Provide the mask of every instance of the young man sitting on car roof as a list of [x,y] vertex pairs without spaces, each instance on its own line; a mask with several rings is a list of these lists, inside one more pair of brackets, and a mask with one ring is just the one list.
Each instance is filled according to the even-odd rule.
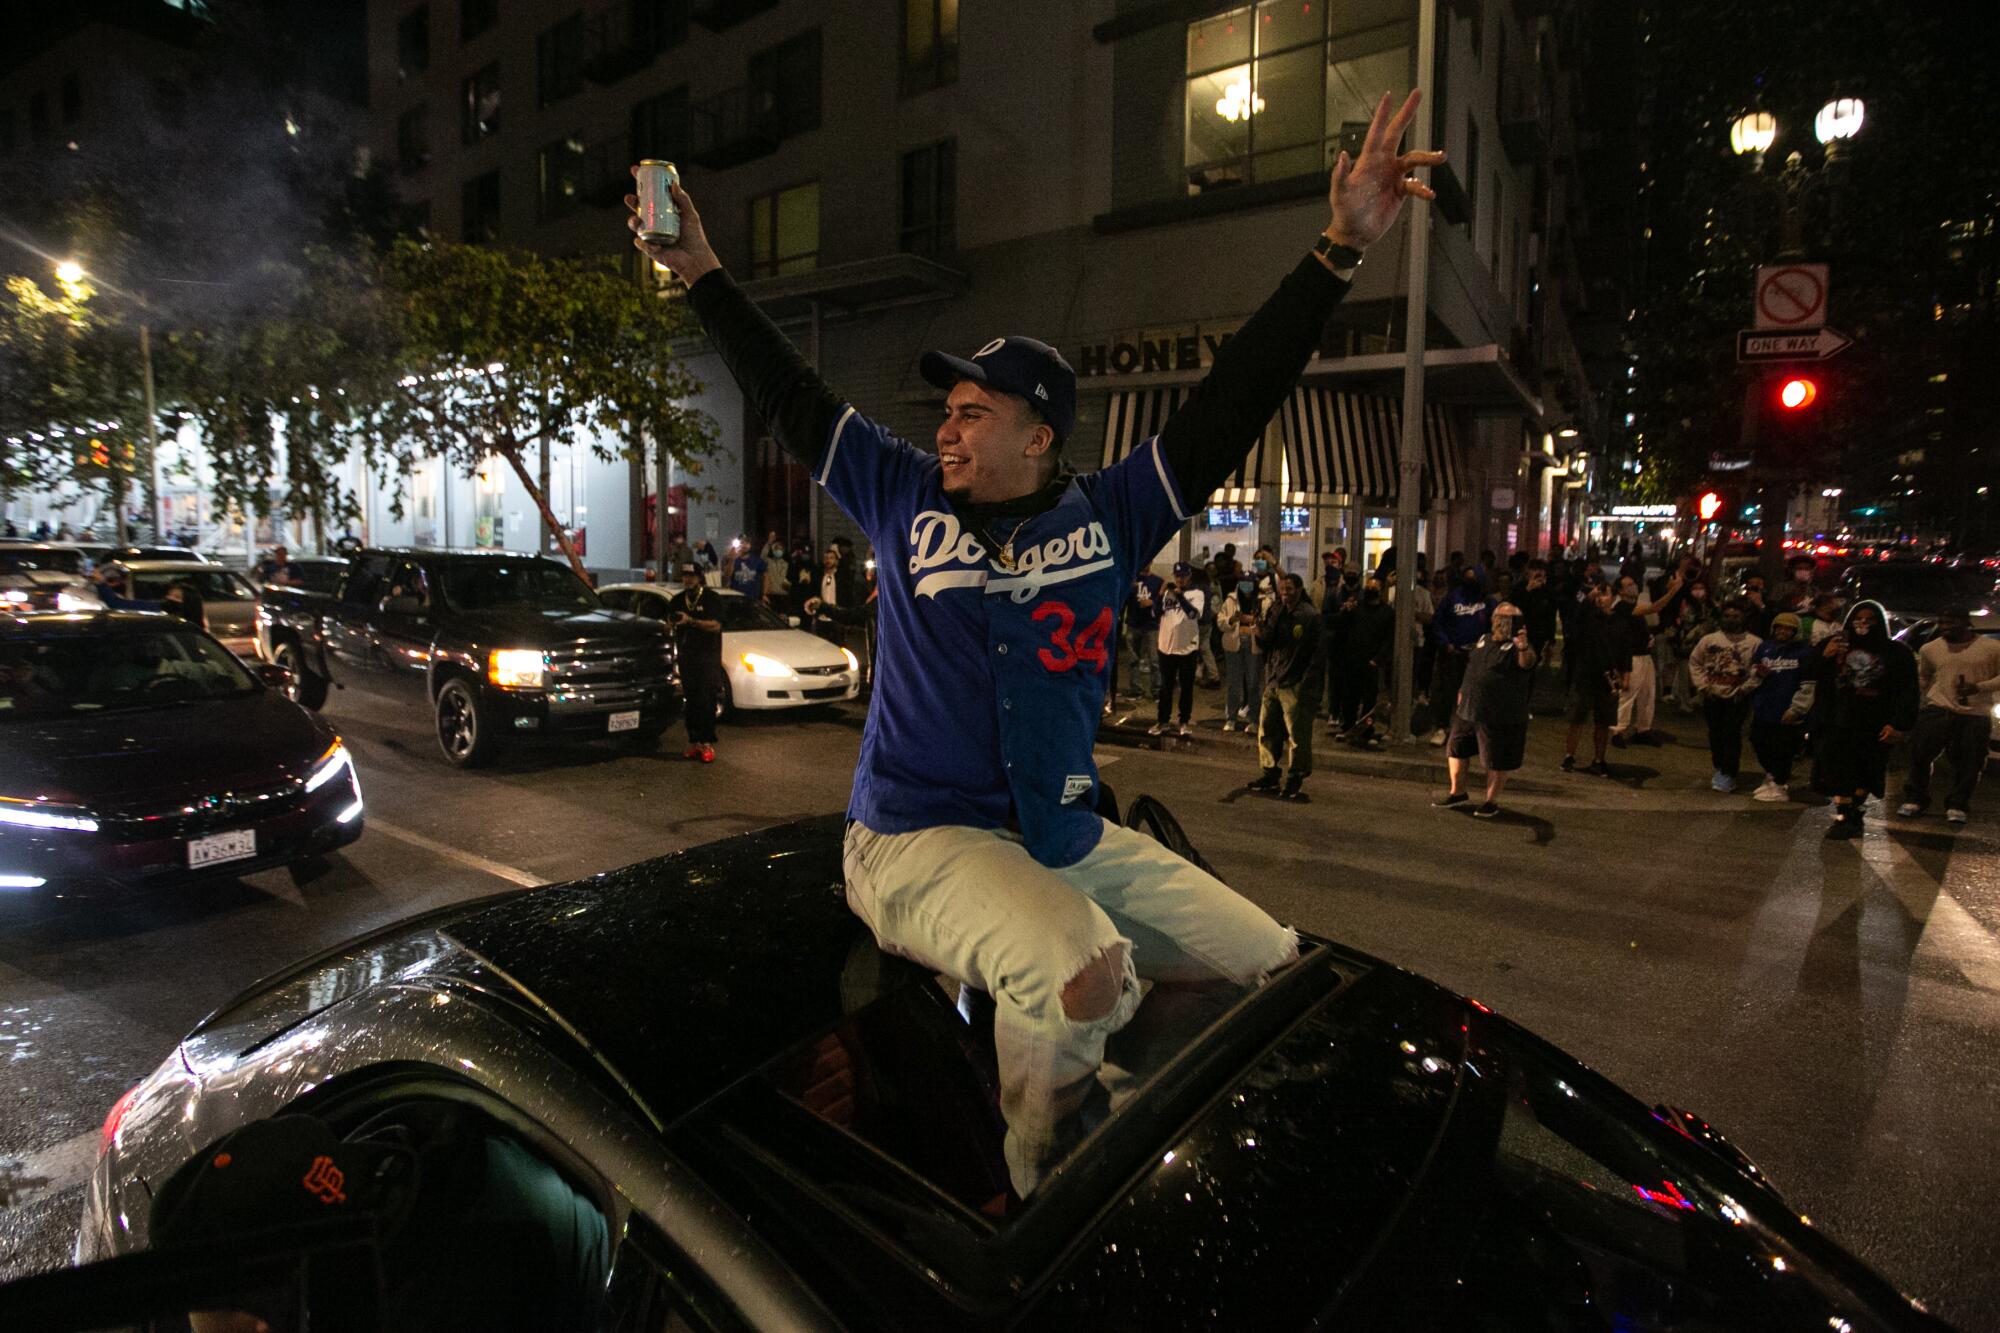
[[878,580],[880,670],[850,801],[845,860],[848,900],[883,946],[987,991],[994,999],[1007,1163],[1015,1189],[1025,1197],[1082,1134],[1105,1097],[1096,1077],[1108,1038],[1134,1018],[1144,976],[1156,983],[1148,1013],[1168,1007],[1173,991],[1248,986],[1297,956],[1296,936],[1251,903],[1154,841],[1099,816],[1093,749],[1119,610],[1135,576],[1241,462],[1292,390],[1366,246],[1387,231],[1407,195],[1431,196],[1410,171],[1442,162],[1442,153],[1397,153],[1418,102],[1414,92],[1398,111],[1383,94],[1357,160],[1343,153],[1331,173],[1331,223],[1239,333],[1160,433],[1102,472],[1076,475],[1059,458],[1075,420],[1075,374],[1053,347],[1028,337],[995,337],[969,358],[927,352],[921,374],[948,396],[933,455],[895,438],[836,395],[719,266],[690,197],[673,186],[682,226],[673,245],[638,239],[639,249],[688,283],[690,303],[762,419],[884,553]]

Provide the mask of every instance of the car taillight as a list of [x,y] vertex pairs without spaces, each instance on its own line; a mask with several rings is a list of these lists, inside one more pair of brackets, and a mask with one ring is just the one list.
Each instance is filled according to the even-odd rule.
[[136,1084],[129,1089],[113,1104],[102,1125],[98,1153],[100,1157],[112,1147],[115,1142],[123,1120],[138,1094],[141,1085]]

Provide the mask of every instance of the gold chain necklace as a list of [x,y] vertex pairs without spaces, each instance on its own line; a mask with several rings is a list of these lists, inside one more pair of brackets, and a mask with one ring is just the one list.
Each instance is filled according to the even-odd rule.
[[[998,562],[1003,570],[1012,571],[1016,566],[1016,558],[1014,550],[1014,540],[1035,516],[1031,514],[1017,523],[1009,534],[1004,543],[998,545]],[[989,535],[989,545],[994,544]]]

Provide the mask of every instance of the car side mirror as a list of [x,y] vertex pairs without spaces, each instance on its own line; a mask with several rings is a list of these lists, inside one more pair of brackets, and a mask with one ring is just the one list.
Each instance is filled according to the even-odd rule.
[[282,692],[290,689],[293,679],[293,672],[282,666],[270,663],[258,663],[253,666],[253,671],[260,681],[268,687]]
[[405,594],[386,597],[382,604],[382,610],[387,614],[410,616],[420,615],[423,611],[423,603],[417,596]]

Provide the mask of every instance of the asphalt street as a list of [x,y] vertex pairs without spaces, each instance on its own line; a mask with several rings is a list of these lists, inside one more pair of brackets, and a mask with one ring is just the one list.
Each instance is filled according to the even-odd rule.
[[[1373,755],[1324,745],[1306,806],[1246,795],[1255,743],[1206,724],[1193,746],[1156,753],[1134,727],[1099,746],[1104,775],[1124,800],[1146,791],[1165,798],[1224,877],[1279,917],[1435,978],[1534,1029],[1643,1097],[1692,1109],[1722,1129],[1762,1166],[1798,1209],[1963,1329],[2000,1329],[2000,1248],[1989,1201],[2000,1196],[2000,1070],[2000,823],[1983,811],[1956,833],[1939,821],[1874,821],[1860,843],[1824,843],[1825,810],[1815,804],[1764,805],[1711,792],[1699,722],[1666,712],[1675,744],[1622,751],[1614,780],[1559,773],[1560,725],[1537,722],[1526,767],[1493,822],[1430,808],[1444,765],[1430,746]],[[418,718],[346,693],[327,707],[355,753],[369,808],[366,836],[304,881],[282,871],[137,899],[5,905],[0,949],[0,1278],[63,1262],[104,1111],[204,1014],[261,975],[369,927],[442,903],[578,876],[843,804],[863,721],[860,705],[725,725],[715,765],[589,748],[524,757],[476,774],[446,770]],[[1214,693],[1199,693],[1197,711],[1217,712]]]

